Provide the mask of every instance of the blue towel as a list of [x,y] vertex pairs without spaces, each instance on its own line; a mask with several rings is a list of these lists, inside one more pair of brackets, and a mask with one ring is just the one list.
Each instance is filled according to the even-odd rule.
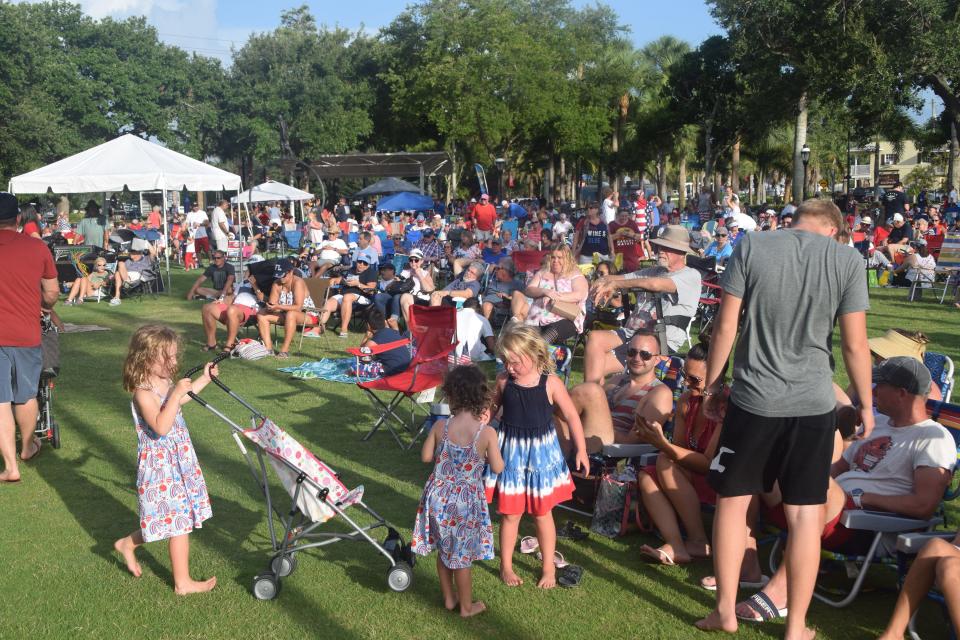
[[[325,358],[319,361],[311,362],[305,362],[297,366],[279,368],[278,371],[289,373],[294,377],[304,379],[319,379],[336,382],[351,383],[357,383],[357,377],[348,373],[356,364],[356,358]],[[364,377],[365,381],[376,379]]]

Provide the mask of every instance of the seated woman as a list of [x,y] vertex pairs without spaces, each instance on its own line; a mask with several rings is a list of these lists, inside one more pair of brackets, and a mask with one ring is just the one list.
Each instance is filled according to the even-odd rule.
[[106,269],[107,264],[105,258],[97,258],[94,265],[94,271],[90,272],[86,277],[79,278],[74,281],[65,304],[68,305],[81,304],[87,296],[97,295],[99,291],[102,296],[108,296],[108,291],[104,290],[112,278],[112,274]]
[[912,284],[916,281],[919,288],[932,288],[935,278],[936,260],[929,253],[926,240],[919,240],[910,243],[908,251],[902,264],[897,267],[891,266],[894,275],[905,272],[906,279]]
[[453,270],[453,274],[457,276],[473,262],[482,257],[482,249],[475,239],[473,233],[469,231],[466,231],[461,234],[461,241],[459,246],[450,250],[446,257]]
[[[585,305],[589,290],[589,286],[569,248],[565,246],[551,250],[546,266],[534,275],[523,292],[514,294],[512,302],[512,314],[515,319],[540,328],[541,335],[550,343],[562,342],[584,331]],[[532,303],[527,303],[527,297],[534,299]]]
[[[206,345],[202,350],[210,351],[216,348],[216,330],[218,322],[226,325],[227,329],[224,351],[229,352],[236,346],[238,330],[246,324],[249,319],[256,316],[262,303],[265,299],[265,294],[259,287],[256,279],[252,274],[248,265],[246,277],[236,289],[235,295],[226,296],[222,302],[218,300],[205,304],[202,308],[202,317],[206,339]],[[262,258],[255,257],[248,262],[249,265],[262,261]]]
[[[406,370],[411,360],[411,353],[408,343],[371,355],[369,362],[362,362],[349,372],[359,377],[370,378],[393,375]],[[374,307],[369,309],[366,315],[367,331],[359,347],[371,348],[404,340],[399,332],[387,326],[383,313],[378,308]]]
[[[412,249],[409,255],[408,262],[408,268],[403,270],[400,275],[404,277],[409,277],[415,279],[415,286],[413,292],[401,294],[400,301],[401,312],[406,325],[409,320],[409,309],[414,303],[429,307],[431,295],[436,287],[429,266],[425,264],[423,253],[418,249]],[[391,314],[388,323],[393,329],[398,329],[398,319]]]
[[[706,475],[718,444],[722,423],[708,418],[703,413],[703,396],[707,349],[703,344],[697,344],[690,351],[685,361],[683,375],[687,388],[677,401],[672,441],[666,438],[661,425],[648,422],[638,416],[635,430],[641,441],[654,445],[660,452],[655,465],[644,467],[639,475],[639,488],[643,503],[665,543],[656,549],[644,544],[640,549],[642,554],[664,564],[688,563],[695,558],[710,557],[709,539],[705,531],[701,511],[701,504],[715,504],[716,494],[707,484]],[[686,541],[681,534],[680,523],[687,535]],[[725,396],[729,390],[725,387],[722,392]]]
[[340,324],[339,337],[344,338],[349,337],[348,328],[353,310],[353,304],[367,305],[371,304],[377,285],[377,271],[371,267],[365,256],[361,256],[354,264],[348,273],[344,275],[342,279],[332,279],[330,283],[335,284],[335,280],[341,282],[342,287],[341,292],[328,298],[320,315],[319,329],[322,334],[325,330],[325,325],[331,314],[339,308],[341,317]]
[[272,349],[271,324],[283,325],[285,330],[284,339],[281,348],[275,355],[279,358],[288,358],[290,345],[299,325],[304,323],[308,326],[315,326],[318,321],[316,314],[304,312],[304,308],[314,308],[314,303],[309,294],[304,280],[295,272],[293,262],[285,257],[277,262],[274,273],[275,282],[267,303],[257,314],[258,332],[266,349]]

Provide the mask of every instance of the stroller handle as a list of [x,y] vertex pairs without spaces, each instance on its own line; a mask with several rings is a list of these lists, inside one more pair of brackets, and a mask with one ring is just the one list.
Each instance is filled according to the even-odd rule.
[[[189,370],[185,373],[183,377],[191,378],[198,373],[200,373],[205,367],[207,363],[204,363]],[[230,357],[230,352],[225,352],[216,356],[210,363],[211,365],[215,365],[224,360]]]

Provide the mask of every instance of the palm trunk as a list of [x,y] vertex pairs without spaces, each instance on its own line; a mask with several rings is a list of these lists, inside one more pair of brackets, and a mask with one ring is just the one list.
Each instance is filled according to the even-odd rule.
[[658,194],[662,199],[666,200],[667,196],[666,191],[666,185],[667,179],[666,175],[667,167],[667,162],[666,155],[662,150],[657,153],[656,169],[657,171],[657,190]]
[[808,113],[807,94],[803,92],[798,101],[798,110],[796,120],[793,166],[793,178],[792,182],[793,190],[793,200],[798,203],[802,201],[803,196],[804,174],[804,170],[801,153],[802,148],[806,144],[807,136]]
[[733,144],[731,156],[731,173],[730,184],[734,193],[739,193],[740,189],[740,178],[739,174],[740,162],[740,155],[741,141],[739,135]]
[[678,205],[681,210],[686,207],[686,191],[685,187],[686,179],[686,159],[685,155],[681,155],[678,164],[678,190],[679,196],[678,201]]
[[954,188],[960,187],[960,141],[958,141],[958,116],[960,116],[957,112],[951,110],[951,123],[950,152],[948,156],[948,165],[949,163],[948,173],[950,185]]

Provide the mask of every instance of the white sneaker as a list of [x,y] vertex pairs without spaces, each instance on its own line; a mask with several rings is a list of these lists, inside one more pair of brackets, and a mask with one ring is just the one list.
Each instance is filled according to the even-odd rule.
[[118,298],[112,298],[109,303],[112,306],[117,306],[121,304],[121,300]]

